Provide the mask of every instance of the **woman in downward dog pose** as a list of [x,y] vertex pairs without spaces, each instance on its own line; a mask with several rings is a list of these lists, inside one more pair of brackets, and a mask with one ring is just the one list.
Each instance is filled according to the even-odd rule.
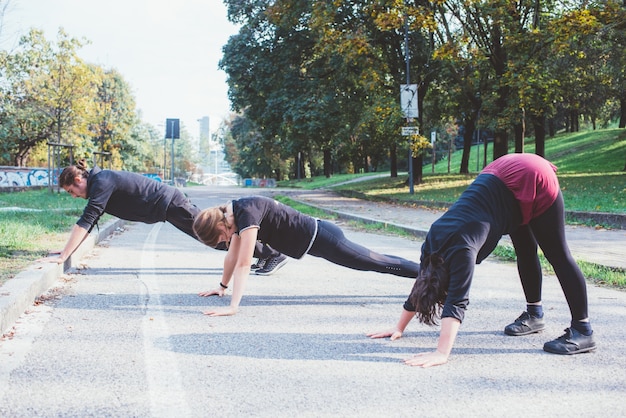
[[596,346],[588,316],[587,293],[585,279],[572,257],[565,239],[564,226],[564,205],[556,173],[556,167],[541,157],[533,154],[509,154],[501,157],[487,166],[447,212],[432,224],[422,247],[421,270],[395,328],[368,334],[371,338],[389,337],[393,340],[400,338],[411,319],[416,316],[420,322],[430,325],[436,324],[438,318],[442,318],[439,340],[436,351],[418,354],[404,362],[409,365],[427,367],[446,363],[469,301],[469,292],[475,264],[481,262],[493,251],[502,235],[509,234],[516,253],[518,270],[527,304],[525,312],[503,330],[507,335],[518,336],[539,332],[545,328],[542,305],[542,274],[537,252],[538,245],[553,268],[563,290],[572,318],[570,326],[560,338],[544,343],[544,351],[557,354],[575,354],[594,350]]
[[250,269],[250,263],[257,240],[288,256],[298,259],[308,254],[322,258],[339,265],[358,270],[393,274],[404,277],[415,278],[419,271],[419,264],[399,257],[377,253],[348,240],[340,228],[330,222],[313,218],[270,198],[259,196],[250,196],[231,201],[224,205],[203,210],[197,217],[193,226],[195,233],[202,242],[209,246],[214,247],[225,243],[229,248],[224,260],[224,269],[221,281],[216,289],[201,293],[202,296],[222,295],[233,279],[233,292],[229,308],[208,310],[203,313],[212,316],[233,315],[237,313],[245,288]]

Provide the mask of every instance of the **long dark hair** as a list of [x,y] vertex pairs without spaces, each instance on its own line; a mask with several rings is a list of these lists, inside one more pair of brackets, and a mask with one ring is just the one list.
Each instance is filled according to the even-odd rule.
[[415,314],[419,321],[427,325],[437,325],[445,299],[447,295],[449,280],[449,272],[445,266],[443,258],[437,254],[426,255],[422,261],[420,272],[417,277],[413,287],[409,296],[409,302],[417,309]]

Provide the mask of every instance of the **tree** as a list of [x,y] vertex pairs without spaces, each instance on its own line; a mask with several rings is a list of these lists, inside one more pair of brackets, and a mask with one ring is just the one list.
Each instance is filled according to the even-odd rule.
[[[108,70],[102,71],[97,67],[92,66],[94,72],[100,71],[100,82],[97,88],[97,94],[94,105],[94,114],[88,136],[94,139],[92,147],[100,153],[106,153],[110,155],[111,167],[118,169],[122,168],[134,170],[144,170],[143,161],[145,154],[142,149],[144,145],[136,142],[138,136],[130,134],[139,123],[136,113],[135,101],[129,86],[125,81],[120,73],[115,70]],[[126,157],[122,160],[122,154]]]
[[99,75],[93,68],[87,65],[77,56],[76,51],[83,43],[70,37],[60,28],[55,46],[44,39],[42,31],[32,30],[21,39],[18,52],[11,54],[3,52],[0,58],[3,82],[1,111],[2,125],[0,137],[4,145],[3,154],[9,157],[13,165],[22,166],[27,162],[30,153],[37,144],[46,141],[75,145],[79,154],[90,147],[85,141],[94,115],[95,94],[99,80]]

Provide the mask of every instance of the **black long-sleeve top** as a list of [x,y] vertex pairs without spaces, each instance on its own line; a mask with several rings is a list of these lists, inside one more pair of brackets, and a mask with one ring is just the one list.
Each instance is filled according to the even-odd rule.
[[[462,321],[469,302],[469,293],[475,265],[480,263],[494,250],[502,236],[515,230],[521,223],[521,214],[519,204],[512,193],[499,178],[491,174],[481,174],[462,194],[455,204],[443,215],[432,224],[422,247],[422,263],[426,255],[437,253],[443,258],[450,277],[447,297],[440,317],[452,317]],[[404,309],[415,312],[415,307],[407,300],[404,305]]]
[[166,211],[175,194],[179,190],[139,174],[121,171],[103,170],[96,166],[90,172],[87,182],[87,195],[88,203],[76,224],[90,232],[104,212],[125,220],[147,223],[154,223],[166,220]]

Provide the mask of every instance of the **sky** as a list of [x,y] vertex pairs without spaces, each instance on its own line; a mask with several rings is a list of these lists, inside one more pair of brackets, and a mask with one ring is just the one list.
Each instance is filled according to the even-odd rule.
[[131,87],[143,120],[163,130],[166,118],[178,118],[192,137],[199,137],[199,119],[209,115],[211,132],[215,132],[221,121],[231,112],[227,93],[226,74],[218,68],[223,46],[238,29],[227,20],[225,7],[222,0],[9,0],[9,7],[4,17],[0,47],[8,50],[17,45],[19,37],[34,27],[44,31],[46,39],[55,42],[59,26],[73,38],[86,38],[91,43],[79,50],[78,55],[84,60],[107,69],[115,68]]

